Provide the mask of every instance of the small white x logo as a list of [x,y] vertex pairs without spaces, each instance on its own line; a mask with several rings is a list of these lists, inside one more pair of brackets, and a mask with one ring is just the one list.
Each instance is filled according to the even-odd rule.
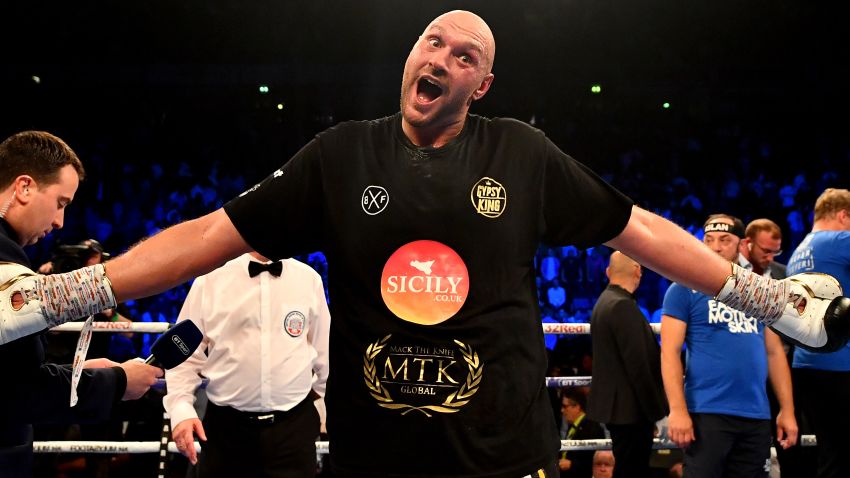
[[387,192],[383,187],[371,185],[366,187],[362,196],[361,205],[365,213],[369,215],[375,215],[383,211],[386,207],[389,201],[389,197]]

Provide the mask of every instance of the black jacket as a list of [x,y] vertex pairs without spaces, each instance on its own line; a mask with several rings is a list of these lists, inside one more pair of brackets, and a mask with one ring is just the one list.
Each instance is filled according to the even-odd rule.
[[[113,404],[120,400],[126,388],[126,375],[120,367],[84,370],[77,388],[79,400],[75,407],[70,408],[71,365],[44,364],[45,333],[24,337],[0,346],[0,362],[4,367],[3,388],[0,394],[0,477],[31,476],[32,448],[32,437],[31,424],[68,424],[100,421],[109,417]],[[16,234],[6,220],[0,219],[0,261],[17,263],[31,268],[29,260],[22,248],[14,239]]]
[[[572,451],[562,451],[559,458],[566,458],[572,461],[570,470],[564,470],[560,472],[560,478],[587,478],[591,476],[594,450],[574,450]],[[604,439],[605,435],[604,431],[600,424],[586,416],[576,428],[571,440],[581,440]]]
[[[767,269],[770,273],[771,278],[780,280],[787,278],[787,269],[786,265],[775,261],[771,261],[768,265]],[[752,271],[752,267],[743,255],[739,253],[738,264],[739,265],[746,268]],[[744,265],[746,262],[747,266]]]
[[608,424],[627,424],[652,423],[669,413],[660,370],[660,349],[648,322],[637,306],[634,296],[619,286],[609,285],[600,296],[593,310],[591,318],[591,331],[593,358],[592,381],[588,402],[587,415],[597,421]]
[[771,261],[768,266],[768,270],[772,271],[771,272],[771,278],[776,279],[783,279],[787,277],[786,269],[787,269],[786,265],[773,261]]

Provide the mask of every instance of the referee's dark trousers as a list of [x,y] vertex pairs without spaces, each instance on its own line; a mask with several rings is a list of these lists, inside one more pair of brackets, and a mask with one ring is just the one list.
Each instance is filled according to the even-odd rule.
[[222,407],[209,402],[203,422],[208,441],[202,444],[202,452],[199,457],[199,474],[201,478],[251,478],[258,477],[281,478],[314,478],[317,470],[316,448],[315,443],[320,431],[320,419],[312,397],[308,397],[290,410],[285,412],[243,412],[230,407]]

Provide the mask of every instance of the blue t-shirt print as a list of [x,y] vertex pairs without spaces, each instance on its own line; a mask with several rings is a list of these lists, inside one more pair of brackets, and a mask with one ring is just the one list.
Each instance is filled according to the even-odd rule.
[[673,283],[666,292],[662,313],[688,324],[685,340],[686,347],[685,396],[690,413],[712,413],[759,419],[770,419],[769,408],[766,391],[767,375],[767,359],[764,341],[764,326],[754,318],[712,299],[707,295]]

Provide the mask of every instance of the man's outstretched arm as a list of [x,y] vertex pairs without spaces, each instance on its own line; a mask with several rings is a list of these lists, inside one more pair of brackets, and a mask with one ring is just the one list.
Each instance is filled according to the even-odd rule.
[[621,251],[644,266],[657,272],[672,281],[712,296],[716,295],[732,271],[730,263],[709,249],[692,235],[669,220],[634,205],[628,224],[618,236],[605,244]]
[[0,264],[0,345],[66,322],[88,316],[113,307],[119,302],[157,294],[214,269],[231,259],[251,249],[237,231],[222,208],[205,216],[173,226],[136,245],[123,255],[105,264],[93,265],[67,273],[51,275],[39,275],[19,264]]
[[216,269],[229,260],[251,250],[222,208],[210,214],[172,226],[135,245],[124,254],[105,263],[106,275],[111,282],[117,303],[157,294]]
[[686,287],[698,290],[746,314],[757,318],[782,336],[807,349],[828,352],[843,347],[850,336],[850,298],[841,296],[841,287],[836,279],[824,274],[802,273],[780,281],[758,275],[728,262],[703,245],[688,233],[668,220],[635,206],[627,225],[621,233],[606,244],[620,250],[643,265]]

